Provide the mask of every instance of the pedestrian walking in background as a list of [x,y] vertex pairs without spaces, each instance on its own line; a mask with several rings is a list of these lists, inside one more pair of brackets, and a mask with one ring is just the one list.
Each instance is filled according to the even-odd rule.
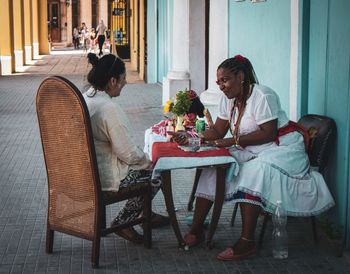
[[95,28],[91,28],[89,36],[90,43],[89,52],[93,51],[94,52],[95,52],[96,36]]
[[77,27],[74,27],[73,32],[73,41],[74,49],[79,49],[79,48],[80,40],[79,42],[80,37],[79,32]]
[[97,33],[97,37],[99,48],[99,56],[103,55],[103,45],[105,41],[107,27],[106,26],[103,21],[102,18],[99,24],[96,29]]
[[87,46],[89,42],[89,32],[87,27],[85,23],[83,21],[82,26],[80,31],[81,35],[81,41],[83,46],[83,50],[86,51],[87,51]]

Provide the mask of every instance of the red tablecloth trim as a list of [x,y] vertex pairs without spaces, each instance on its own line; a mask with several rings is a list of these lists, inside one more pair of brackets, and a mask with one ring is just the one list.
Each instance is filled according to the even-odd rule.
[[157,162],[160,157],[204,157],[225,156],[231,156],[231,155],[226,148],[220,148],[212,150],[203,151],[197,152],[188,152],[181,150],[176,142],[154,142],[152,148],[152,160],[154,164]]

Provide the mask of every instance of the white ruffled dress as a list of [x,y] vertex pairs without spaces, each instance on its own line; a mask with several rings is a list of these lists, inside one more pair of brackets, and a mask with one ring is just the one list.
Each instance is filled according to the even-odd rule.
[[[305,151],[303,136],[297,132],[291,132],[279,138],[279,144],[271,143],[255,146],[247,146],[246,150],[254,155],[253,159],[239,164],[238,175],[231,180],[226,180],[226,186],[225,201],[251,203],[261,206],[267,211],[272,213],[275,209],[276,201],[281,200],[285,209],[290,216],[310,216],[319,214],[334,206],[334,202],[322,175],[318,172],[310,169],[309,160]],[[274,91],[267,87],[255,84],[252,94],[248,99],[246,108],[240,124],[239,135],[244,135],[257,129],[259,125],[278,118],[278,128],[287,125],[288,121],[286,114],[281,108],[278,96]],[[215,189],[216,171],[214,167],[203,170],[198,184],[196,196],[211,200],[215,200]],[[230,120],[233,101],[223,95],[219,107],[219,119]],[[236,121],[231,121],[232,128]],[[247,197],[253,195],[253,199]]]

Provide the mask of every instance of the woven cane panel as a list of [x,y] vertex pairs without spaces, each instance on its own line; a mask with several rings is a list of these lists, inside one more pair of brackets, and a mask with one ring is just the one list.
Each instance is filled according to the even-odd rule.
[[46,80],[39,89],[37,100],[37,109],[40,123],[40,127],[43,146],[48,177],[49,188],[49,223],[53,225],[69,229],[87,236],[92,236],[94,232],[96,204],[95,203],[94,174],[92,168],[92,161],[89,149],[88,132],[85,123],[83,109],[79,99],[70,86],[61,80],[52,79],[54,80]]

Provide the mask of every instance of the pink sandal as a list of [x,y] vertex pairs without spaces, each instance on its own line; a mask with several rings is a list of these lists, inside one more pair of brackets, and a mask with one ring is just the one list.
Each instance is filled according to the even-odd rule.
[[[219,260],[226,261],[230,261],[234,260],[235,261],[239,260],[243,260],[249,257],[256,255],[256,248],[255,244],[254,244],[251,249],[250,249],[245,252],[236,254],[234,249],[233,247],[229,247],[224,250],[217,255],[217,259]],[[255,242],[253,240],[249,240],[245,238],[241,237],[241,239],[246,241],[253,242]]]
[[184,240],[187,246],[189,247],[193,247],[199,244],[204,241],[204,233],[202,233],[198,236],[194,234],[190,233],[188,233],[184,236]]

